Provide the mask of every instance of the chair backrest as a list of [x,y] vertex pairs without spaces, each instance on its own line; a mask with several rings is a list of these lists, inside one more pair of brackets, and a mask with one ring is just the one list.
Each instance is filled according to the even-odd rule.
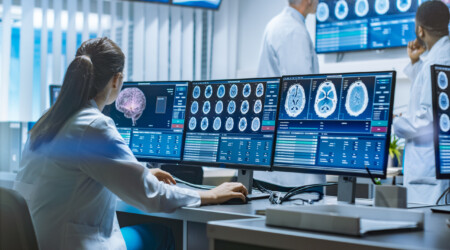
[[1,187],[0,188],[0,250],[7,249],[16,249],[31,250],[38,249],[38,244],[33,225],[26,201],[20,194],[13,190]]

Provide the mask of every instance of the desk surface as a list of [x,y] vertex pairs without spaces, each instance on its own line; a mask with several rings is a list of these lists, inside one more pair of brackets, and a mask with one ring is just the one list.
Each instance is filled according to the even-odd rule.
[[279,227],[267,226],[264,218],[257,218],[241,220],[223,221],[209,222],[207,232],[210,239],[235,242],[252,245],[286,249],[298,249],[298,246],[303,246],[307,249],[319,249],[332,247],[334,249],[377,249],[381,248],[396,249],[450,249],[450,229],[446,224],[446,220],[450,215],[441,213],[432,213],[430,208],[416,208],[425,212],[425,227],[423,231],[409,231],[383,232],[370,234],[360,237],[353,237],[349,236],[316,232],[283,228]]

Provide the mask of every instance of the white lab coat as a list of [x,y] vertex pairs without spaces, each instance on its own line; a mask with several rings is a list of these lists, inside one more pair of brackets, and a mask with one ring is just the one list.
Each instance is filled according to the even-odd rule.
[[406,140],[404,163],[404,184],[408,189],[408,202],[430,204],[434,204],[439,197],[449,185],[449,180],[436,180],[435,176],[435,163],[433,135],[433,118],[432,107],[431,74],[430,65],[437,64],[450,65],[450,41],[447,35],[438,41],[427,54],[423,56],[421,60],[413,65],[409,64],[404,71],[407,76],[411,79],[413,83],[411,87],[409,104],[407,112],[403,115],[394,119],[393,124],[394,131],[396,135]]
[[[265,30],[260,55],[258,70],[258,77],[279,77],[285,75],[318,74],[319,70],[318,59],[311,39],[305,24],[305,17],[299,12],[291,7],[286,7],[282,12],[270,21]],[[270,172],[265,172],[255,171],[253,176],[257,179],[285,186],[296,186],[322,183],[326,182],[325,175],[302,174],[296,173]]]
[[116,204],[117,196],[129,204],[147,212],[170,212],[181,206],[199,206],[201,202],[197,192],[168,185],[158,181],[148,170],[138,162],[118,132],[112,120],[104,115],[99,111],[95,102],[91,101],[90,105],[73,115],[50,143],[44,144],[35,151],[30,151],[28,143],[25,147],[20,169],[14,187],[27,201],[29,207],[39,243],[41,249],[127,249],[116,217]]

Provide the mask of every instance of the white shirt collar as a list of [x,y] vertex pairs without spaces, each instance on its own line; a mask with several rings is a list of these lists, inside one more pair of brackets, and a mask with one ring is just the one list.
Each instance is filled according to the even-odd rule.
[[98,109],[99,109],[97,104],[94,99],[91,99],[90,101],[90,105]]
[[305,23],[305,17],[297,10],[289,6],[288,6],[284,9],[284,13],[285,12],[289,14],[295,19],[300,22]]
[[445,43],[449,41],[449,36],[445,36],[441,38],[433,45],[433,47],[428,52],[425,57],[425,61],[428,58],[434,58],[438,56],[438,55],[441,51],[441,49],[440,49]]

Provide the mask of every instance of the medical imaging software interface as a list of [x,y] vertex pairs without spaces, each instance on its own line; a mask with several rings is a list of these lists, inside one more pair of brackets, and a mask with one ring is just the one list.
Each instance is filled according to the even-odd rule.
[[438,126],[437,130],[438,140],[438,149],[436,153],[438,153],[438,159],[436,159],[436,165],[438,168],[438,174],[444,174],[450,176],[450,111],[449,107],[450,103],[449,99],[450,91],[449,83],[450,75],[450,66],[435,66],[433,72],[435,79],[435,83],[434,89],[437,91],[433,91],[434,96],[433,96],[435,104],[435,111],[437,115],[435,121]]
[[50,85],[50,106],[52,106],[56,101],[58,97],[61,90],[61,86],[52,85],[51,87]]
[[193,82],[190,100],[187,106],[187,123],[185,143],[183,158],[184,161],[211,163],[238,164],[270,166],[272,157],[273,145],[279,90],[279,78],[272,79],[260,79],[224,81]]
[[415,39],[415,13],[419,5],[423,1],[419,0],[332,0],[320,0],[317,8],[316,17],[316,52],[321,53],[358,50],[379,49],[393,47],[406,46],[408,42]]
[[152,158],[170,160],[181,160],[181,153],[187,95],[188,82],[143,82],[141,83],[125,83],[115,103],[105,108],[104,113],[110,116],[114,121],[118,130],[137,158]]
[[281,88],[281,95],[274,160],[274,170],[276,166],[293,170],[298,169],[322,171],[347,172],[358,174],[366,174],[365,166],[369,167],[372,173],[382,175],[385,158],[385,148],[388,137],[388,126],[393,78],[393,72],[334,75],[292,76],[283,77]]

